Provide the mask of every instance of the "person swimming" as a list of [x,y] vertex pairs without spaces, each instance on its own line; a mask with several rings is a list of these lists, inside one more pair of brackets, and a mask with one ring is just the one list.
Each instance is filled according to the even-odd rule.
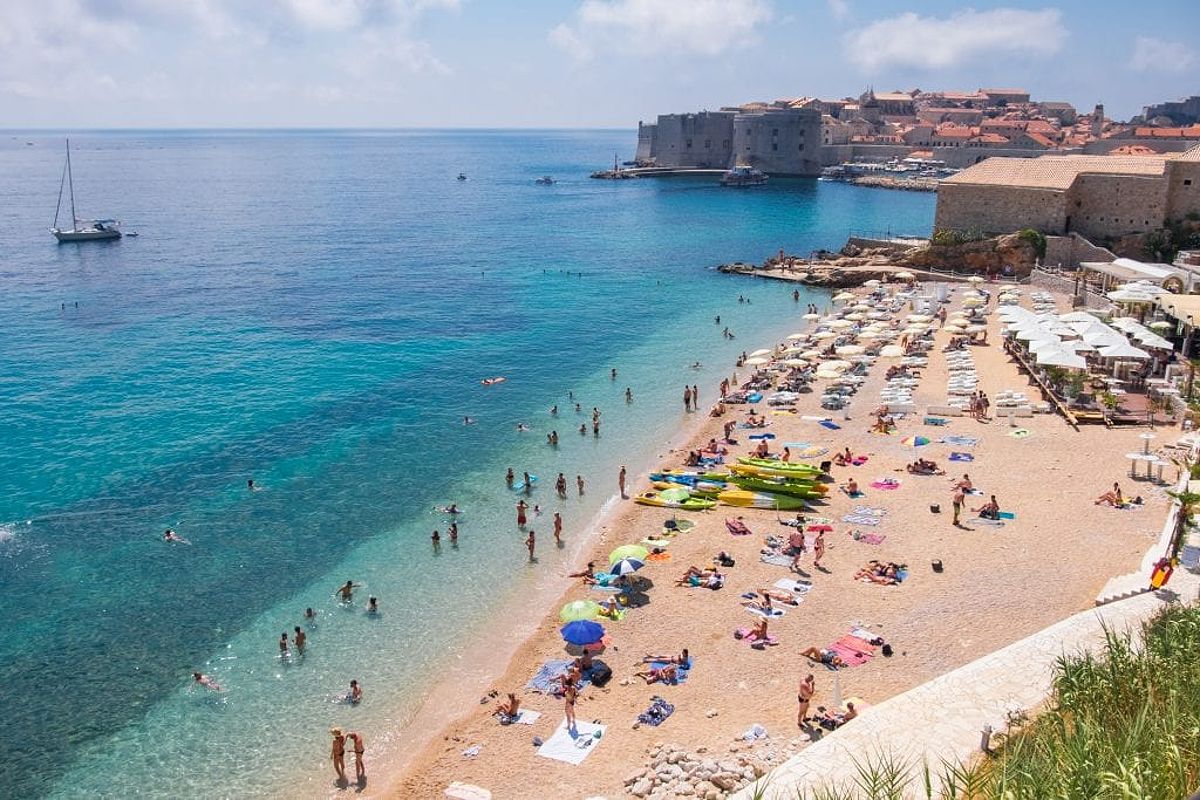
[[361,584],[356,584],[349,580],[333,594],[340,595],[340,601],[344,603],[350,603],[353,599],[353,592],[354,588],[361,588]]
[[468,416],[463,416],[463,425],[469,425],[474,424],[476,420],[472,417]]
[[375,615],[379,614],[378,602],[376,597],[372,596],[369,599],[366,613],[370,615]]
[[516,424],[516,430],[520,432],[527,432],[531,430],[530,426],[524,422]]
[[164,531],[163,540],[169,542],[173,542],[187,544],[192,544],[188,540],[180,536],[172,529],[169,528]]
[[198,672],[193,672],[194,684],[208,689],[212,691],[220,692],[224,691],[223,687],[211,677]]

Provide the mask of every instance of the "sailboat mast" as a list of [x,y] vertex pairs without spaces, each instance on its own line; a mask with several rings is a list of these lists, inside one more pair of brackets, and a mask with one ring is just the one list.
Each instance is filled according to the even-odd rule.
[[67,170],[65,162],[60,181],[60,189],[56,206],[56,210],[53,227],[58,230],[58,222],[61,210],[61,203],[63,191],[65,187],[67,179]]
[[67,139],[67,169],[68,183],[70,191],[70,196],[72,216],[72,230],[77,229],[77,219],[74,201],[73,186],[73,179],[71,171],[70,153],[69,146],[69,139]]

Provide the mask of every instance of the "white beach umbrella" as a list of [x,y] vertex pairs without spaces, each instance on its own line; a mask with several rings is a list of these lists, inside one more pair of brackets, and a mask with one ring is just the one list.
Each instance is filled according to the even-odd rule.
[[1088,352],[1097,352],[1096,347],[1082,340],[1071,340],[1062,342],[1063,348],[1069,351],[1077,353]]
[[881,285],[881,281],[877,279],[871,279],[864,282],[863,286],[873,287],[877,287]]
[[1099,351],[1099,355],[1105,358],[1147,360],[1151,358],[1150,354],[1126,342],[1121,344],[1116,344],[1100,347]]
[[748,366],[762,366],[770,363],[770,359],[763,357],[752,357],[745,360],[743,363]]
[[814,349],[810,349],[800,354],[801,357],[808,359],[812,359],[820,357],[821,354],[819,350]]
[[977,275],[971,275],[966,280],[971,283],[976,284],[983,283],[985,279]]
[[1099,322],[1098,318],[1092,314],[1081,311],[1076,311],[1058,315],[1059,320],[1067,323],[1076,322]]
[[970,325],[965,328],[965,332],[972,334],[980,333],[986,331],[987,329],[985,325]]
[[845,319],[838,319],[830,322],[829,327],[833,329],[842,330],[850,329],[855,327],[855,324],[853,320]]
[[857,313],[852,313],[845,316],[844,319],[849,320],[856,322],[866,319],[862,313],[855,312]]
[[802,340],[806,338],[806,334],[800,333],[794,333],[787,336],[787,340],[792,341],[797,341]]
[[1047,349],[1063,349],[1063,343],[1056,338],[1047,338],[1043,339],[1034,339],[1029,342],[1028,346],[1028,350],[1035,353]]
[[860,355],[865,352],[865,348],[860,345],[847,345],[835,348],[835,353],[840,356],[851,356]]
[[827,330],[823,330],[813,334],[813,338],[819,340],[825,340],[837,338],[838,334],[832,331]]
[[1085,369],[1087,365],[1083,357],[1059,348],[1045,348],[1037,352],[1036,358],[1038,365],[1074,369]]
[[1130,304],[1148,304],[1154,302],[1154,298],[1147,293],[1127,290],[1115,290],[1107,294],[1106,297],[1114,302]]
[[1103,331],[1089,331],[1081,334],[1081,338],[1085,341],[1099,348],[1115,346],[1127,345],[1128,341],[1121,334],[1111,330]]
[[963,306],[968,307],[973,307],[981,305],[984,303],[983,299],[979,297],[968,297],[962,300]]
[[852,366],[851,362],[839,359],[835,359],[822,362],[818,365],[818,369],[824,371],[842,371],[848,369]]
[[1036,339],[1052,339],[1057,341],[1057,337],[1050,333],[1040,326],[1031,326],[1017,329],[1016,338],[1023,341],[1028,341]]
[[815,313],[806,313],[801,318],[807,321],[815,321],[820,319],[820,315]]
[[964,298],[973,297],[979,298],[983,296],[980,292],[972,288],[973,289],[968,289],[962,292],[960,296]]
[[921,313],[906,314],[905,320],[909,322],[929,322],[934,318],[930,315]]
[[793,358],[784,359],[781,363],[790,367],[802,367],[807,366],[809,362],[802,358]]
[[855,294],[848,292],[843,292],[834,296],[832,299],[835,302],[845,302],[857,299]]
[[1016,284],[1008,283],[1009,284],[1004,284],[999,287],[999,291],[1019,291],[1020,287]]
[[903,357],[904,353],[903,349],[897,345],[887,345],[881,349],[880,354],[881,357],[890,359]]
[[773,352],[769,349],[759,349],[750,353],[749,356],[752,357],[769,356]]

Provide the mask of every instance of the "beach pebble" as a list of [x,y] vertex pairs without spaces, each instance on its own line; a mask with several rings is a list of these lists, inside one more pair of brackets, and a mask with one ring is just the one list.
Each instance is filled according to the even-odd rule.
[[646,778],[643,778],[633,784],[630,790],[631,794],[637,797],[645,797],[650,794],[652,788],[652,784],[650,780]]
[[712,718],[718,716],[718,712],[716,708],[711,708],[704,713],[707,718]]
[[643,778],[648,777],[648,771],[645,769],[638,769],[638,770],[628,775],[624,782],[624,786],[630,786],[636,783]]
[[713,784],[706,779],[704,779],[695,784],[694,788],[697,796],[702,797],[707,797],[711,791],[719,796],[720,792]]
[[721,772],[712,776],[711,783],[720,789],[727,791],[731,791],[737,787],[737,781],[733,774],[726,772]]

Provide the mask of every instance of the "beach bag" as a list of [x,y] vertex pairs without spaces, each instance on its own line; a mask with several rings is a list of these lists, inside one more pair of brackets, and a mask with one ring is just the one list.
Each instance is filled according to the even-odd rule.
[[590,679],[593,685],[599,688],[603,688],[610,680],[612,676],[612,669],[606,664],[594,661],[595,665],[590,673]]
[[931,513],[937,514],[940,513],[940,504],[931,504],[930,509]]
[[944,570],[943,564],[940,559],[936,559],[932,561],[931,566],[935,573],[942,573]]
[[891,657],[894,651],[891,645],[886,643],[882,645],[881,653],[886,657]]

